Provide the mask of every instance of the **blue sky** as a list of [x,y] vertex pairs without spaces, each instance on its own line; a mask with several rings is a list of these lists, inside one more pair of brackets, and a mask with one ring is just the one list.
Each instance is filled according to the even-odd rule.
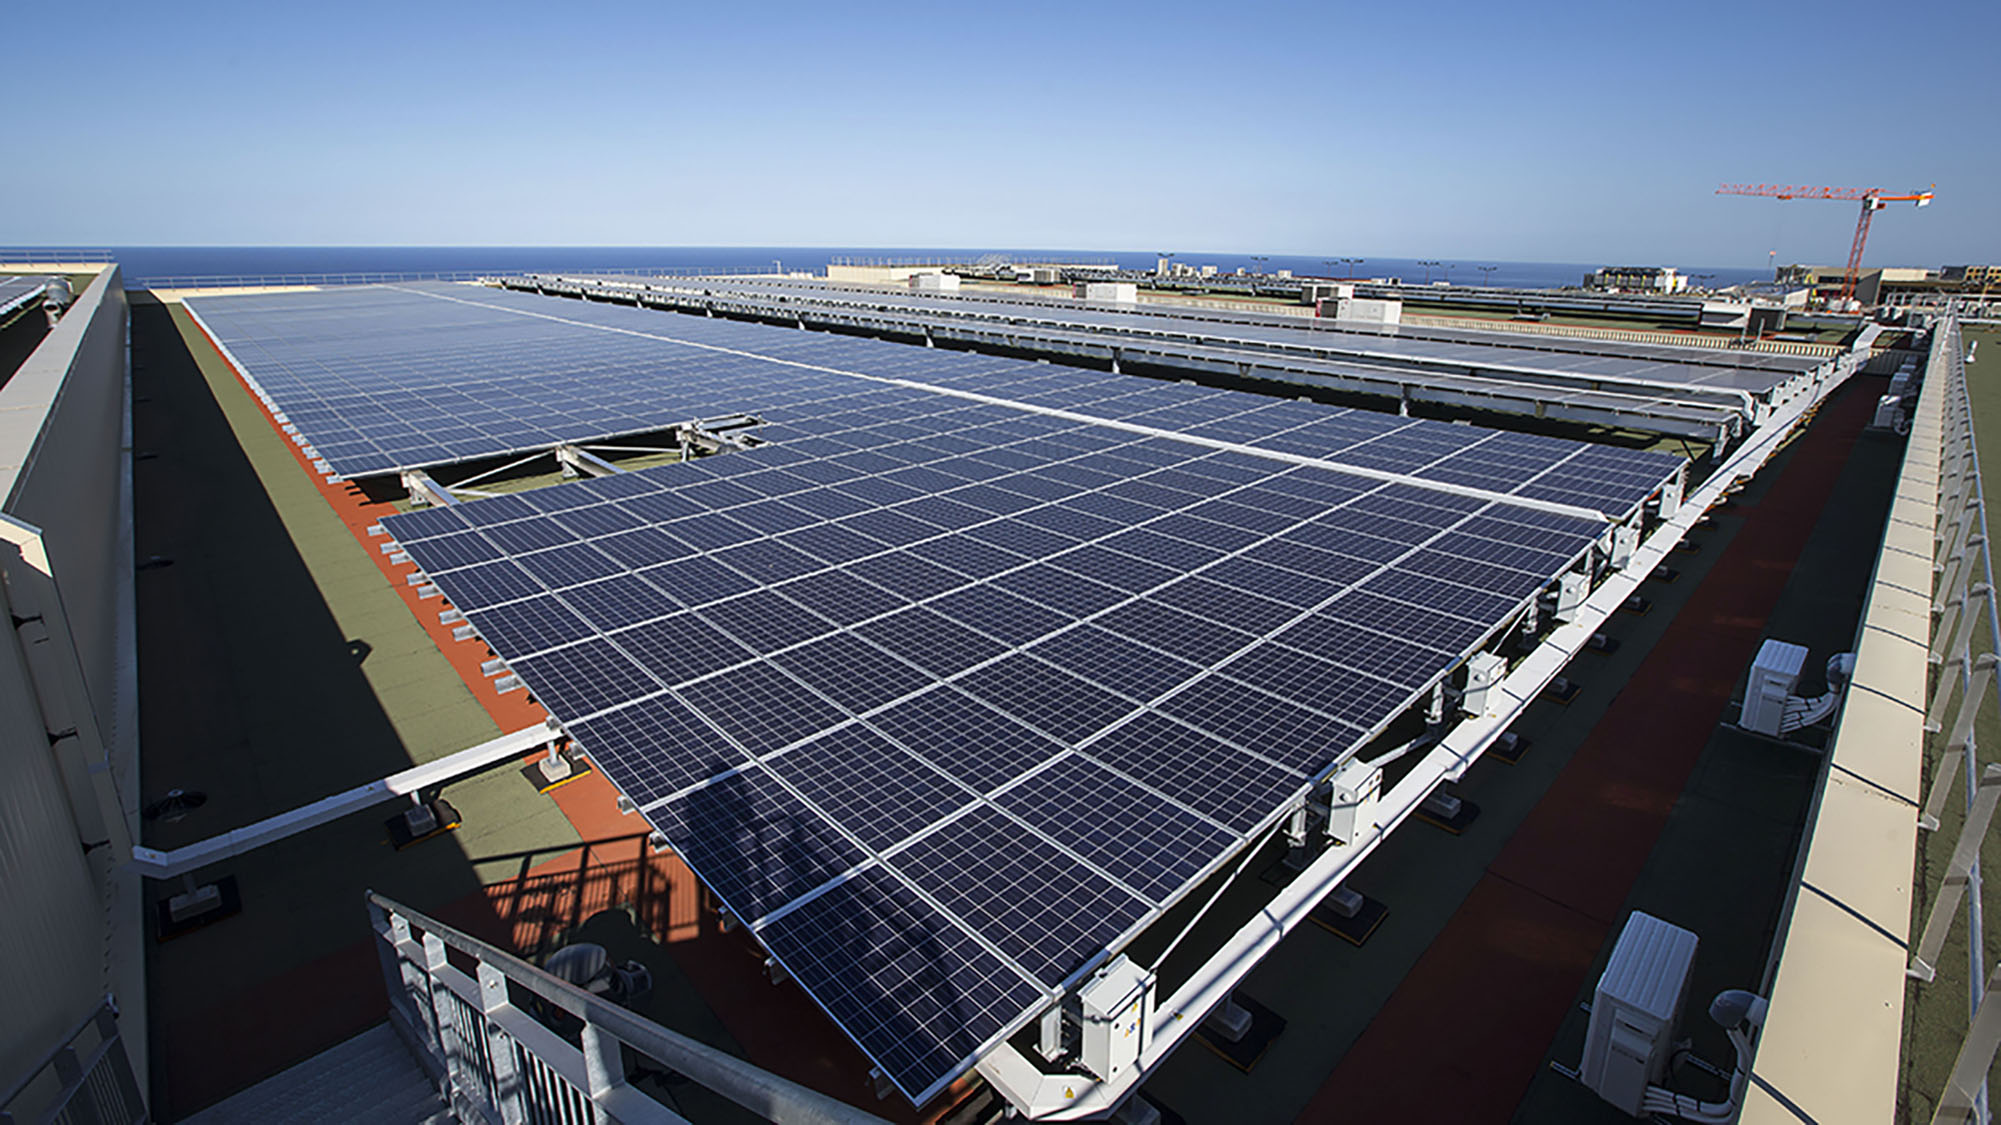
[[1908,18],[1885,4],[1597,3],[1046,4],[993,4],[20,4],[0,37],[0,72],[34,97],[11,121],[0,196],[17,201],[0,220],[0,244],[729,245],[1022,246],[1737,265],[1845,259],[1855,205],[1716,197],[1718,182],[1746,180],[1939,190],[1935,205],[1877,215],[1870,264],[2001,262],[2001,140],[1991,122],[2001,3],[1947,0]]

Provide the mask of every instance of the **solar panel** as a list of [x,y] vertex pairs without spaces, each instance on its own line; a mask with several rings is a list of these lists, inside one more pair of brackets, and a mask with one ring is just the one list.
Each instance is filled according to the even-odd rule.
[[[392,291],[405,354],[483,355],[509,365],[481,336],[496,321],[545,365],[566,354],[569,402],[595,426],[617,421],[582,391],[627,380],[655,395],[735,387],[726,411],[764,416],[767,444],[703,460],[387,519],[389,532],[707,885],[914,1102],[923,1102],[1179,897],[1423,692],[1601,534],[1601,511],[1624,515],[1680,465],[1675,459],[1255,397],[730,323],[691,322],[660,340],[657,314],[587,305],[551,323],[535,297]],[[377,298],[331,301],[313,333],[269,310],[239,316],[238,331],[309,389],[308,359],[345,347],[337,312]],[[399,392],[387,343],[329,385],[367,384],[354,403]],[[588,369],[597,337],[611,337],[632,366]],[[1142,406],[1189,427],[1185,434],[1129,413]],[[1455,461],[1478,478],[1431,476]],[[1050,393],[1054,408],[1002,396]],[[1112,825],[1147,824],[1137,843]]]

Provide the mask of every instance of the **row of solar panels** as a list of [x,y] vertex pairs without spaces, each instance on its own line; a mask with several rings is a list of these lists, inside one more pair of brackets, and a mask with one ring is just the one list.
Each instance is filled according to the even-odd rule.
[[899,290],[797,278],[713,277],[669,281],[641,278],[621,279],[631,282],[693,286],[712,291],[848,303],[881,309],[950,310],[956,314],[1126,329],[1135,333],[1164,332],[1207,335],[1359,355],[1386,349],[1403,359],[1502,368],[1523,363],[1520,353],[1541,353],[1549,359],[1528,362],[1596,375],[1698,382],[1701,376],[1678,376],[1673,368],[1768,373],[1768,378],[1729,377],[1723,384],[1757,392],[1793,376],[1809,374],[1826,363],[1823,359],[1752,351],[1417,325],[1371,327],[1318,319],[1161,303],[1128,306],[1028,294],[963,290],[953,293]]
[[196,301],[203,324],[304,437],[348,466],[432,457],[424,426],[450,428],[452,442],[560,440],[724,412],[763,417],[762,445],[716,457],[389,518],[384,526],[416,564],[770,953],[914,1102],[922,1104],[1158,918],[1483,642],[1681,467],[1675,458],[1032,363],[440,285]]
[[1723,444],[1754,425],[1758,405],[1749,393],[1706,385],[1624,381],[1525,367],[1474,369],[1434,364],[1417,367],[1383,357],[1329,358],[1318,351],[1242,342],[1199,342],[1203,337],[1162,332],[1136,334],[1109,328],[1064,327],[1031,318],[963,316],[953,306],[932,309],[864,300],[822,300],[816,292],[792,295],[740,291],[733,285],[651,283],[593,278],[526,277],[501,280],[507,288],[786,323],[807,327],[914,338],[1017,354],[1040,354],[1066,361],[1086,360],[1160,372],[1252,377],[1392,398],[1673,434]]

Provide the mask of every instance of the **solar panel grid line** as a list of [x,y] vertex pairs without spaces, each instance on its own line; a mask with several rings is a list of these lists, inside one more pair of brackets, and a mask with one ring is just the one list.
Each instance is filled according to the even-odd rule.
[[[622,328],[606,328],[611,331],[758,360],[906,387],[911,389],[961,397],[973,401],[1031,411],[1084,424],[1105,425],[1159,437],[1190,441],[1245,453],[1273,457],[1302,464],[1314,464],[1376,479],[1418,483],[1413,477],[1262,449],[1252,446],[1167,431],[1126,422],[1017,402],[1009,399],[888,376],[879,376],[795,360],[777,359],[758,353]],[[1605,518],[1602,512],[1519,496],[1511,502],[1586,518]],[[1506,498],[1504,493],[1444,482],[1421,482],[1440,489],[1482,499]],[[508,309],[501,306],[482,306],[584,327],[598,327],[586,321],[577,321],[548,314]],[[438,299],[481,305],[455,297],[423,293]]]

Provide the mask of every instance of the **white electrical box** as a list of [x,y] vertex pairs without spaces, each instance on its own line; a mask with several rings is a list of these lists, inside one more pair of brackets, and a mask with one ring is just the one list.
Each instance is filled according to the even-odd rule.
[[1663,485],[1658,507],[1659,518],[1664,521],[1671,519],[1679,512],[1684,496],[1684,474],[1679,472]]
[[1470,716],[1480,716],[1486,712],[1492,691],[1505,676],[1507,669],[1506,659],[1497,654],[1486,652],[1475,653],[1468,661],[1466,685],[1461,700],[1461,711]]
[[1636,910],[1629,918],[1615,946],[1594,996],[1580,1068],[1580,1080],[1609,1103],[1639,1118],[1648,1086],[1661,1083],[1672,1049],[1672,1040],[1685,1002],[1698,941],[1696,934]]
[[1575,620],[1589,592],[1589,576],[1581,572],[1571,571],[1560,576],[1557,586],[1557,596],[1553,617],[1555,621],[1566,624]]
[[1330,839],[1343,845],[1355,842],[1360,832],[1373,829],[1375,825],[1374,815],[1380,794],[1382,777],[1380,768],[1358,759],[1350,759],[1330,779],[1329,817],[1326,832]]
[[1640,541],[1640,529],[1634,524],[1620,524],[1612,529],[1610,546],[1608,554],[1608,563],[1615,569],[1624,569],[1631,561]]
[[1096,973],[1078,992],[1082,1028],[1080,1061],[1102,1081],[1110,1082],[1134,1065],[1150,1043],[1153,1029],[1155,976],[1121,954]]
[[1780,734],[1786,702],[1794,693],[1809,651],[1806,647],[1768,638],[1763,643],[1752,666],[1740,712],[1739,725],[1744,729],[1775,737]]

